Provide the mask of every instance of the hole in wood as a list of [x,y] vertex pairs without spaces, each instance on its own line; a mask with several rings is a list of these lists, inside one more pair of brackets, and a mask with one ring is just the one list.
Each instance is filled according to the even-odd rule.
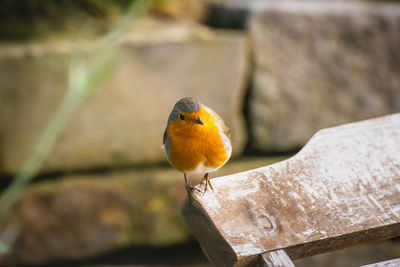
[[268,232],[270,235],[275,233],[276,231],[276,224],[274,219],[270,216],[264,212],[257,211],[254,217],[256,225],[260,228],[261,228]]

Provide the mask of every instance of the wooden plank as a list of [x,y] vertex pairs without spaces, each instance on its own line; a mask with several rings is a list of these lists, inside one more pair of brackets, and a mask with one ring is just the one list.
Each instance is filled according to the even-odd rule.
[[289,257],[284,250],[281,249],[279,250],[272,251],[259,255],[258,259],[254,267],[295,267],[295,266]]
[[372,264],[361,266],[362,267],[396,267],[400,266],[400,258],[397,259],[389,260],[388,261],[380,262]]
[[298,154],[287,160],[265,167],[212,180],[214,191],[209,190],[204,194],[195,191],[192,201],[185,200],[181,206],[181,215],[198,240],[211,262],[218,266],[244,266],[256,261],[259,254],[283,248],[292,260],[373,240],[379,240],[400,235],[400,113],[323,130],[317,133]]

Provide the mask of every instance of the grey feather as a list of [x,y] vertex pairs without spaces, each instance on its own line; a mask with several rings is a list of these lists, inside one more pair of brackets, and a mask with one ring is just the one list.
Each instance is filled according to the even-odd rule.
[[180,111],[183,112],[194,112],[202,109],[202,105],[203,106],[201,102],[195,98],[191,97],[185,97],[187,98],[183,98],[178,101],[177,102],[172,110],[168,120],[168,124],[178,116]]
[[194,112],[202,109],[203,105],[200,101],[195,98],[191,97],[187,97],[181,99],[177,101],[169,116],[166,128],[164,132],[163,139],[163,144],[166,150],[167,156],[168,159],[169,157],[170,149],[169,138],[167,130],[169,124],[179,116],[179,112]]

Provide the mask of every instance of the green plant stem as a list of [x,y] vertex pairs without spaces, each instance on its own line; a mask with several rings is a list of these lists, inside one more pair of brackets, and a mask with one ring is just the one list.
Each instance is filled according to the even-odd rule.
[[[69,121],[73,113],[82,100],[96,90],[120,65],[115,52],[116,45],[120,42],[123,35],[128,31],[132,21],[144,13],[151,1],[149,0],[136,0],[131,4],[126,15],[121,18],[106,37],[96,52],[89,58],[87,62],[77,62],[76,66],[73,61],[70,65],[70,74],[68,89],[60,105],[48,124],[40,136],[33,149],[10,185],[0,199],[0,225],[3,224],[8,213],[20,197],[26,187],[39,170],[43,162],[49,153],[57,138]],[[78,56],[76,60],[81,60]]]

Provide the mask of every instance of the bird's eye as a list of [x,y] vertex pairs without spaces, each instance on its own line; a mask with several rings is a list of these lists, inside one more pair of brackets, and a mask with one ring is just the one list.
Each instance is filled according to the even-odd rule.
[[180,114],[179,115],[180,119],[183,120],[185,119],[184,115]]

